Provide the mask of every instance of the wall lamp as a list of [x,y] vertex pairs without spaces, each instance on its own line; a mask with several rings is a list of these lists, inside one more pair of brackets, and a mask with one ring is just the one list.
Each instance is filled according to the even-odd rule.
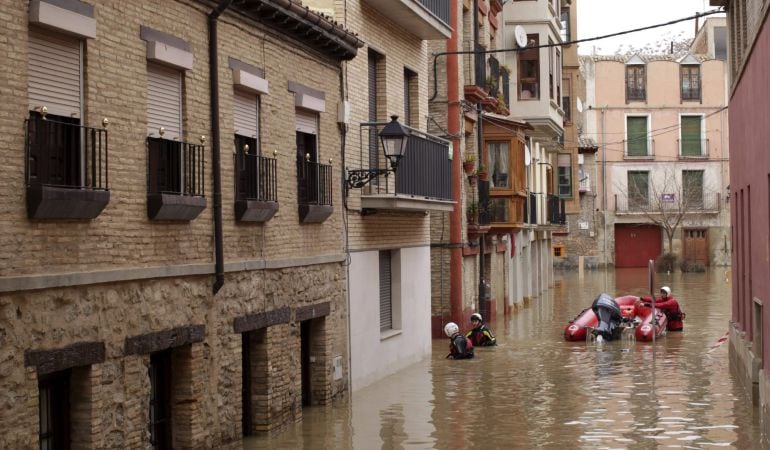
[[346,185],[348,189],[357,188],[361,188],[373,180],[381,175],[387,176],[391,172],[395,173],[398,167],[400,160],[404,156],[410,132],[397,121],[398,115],[392,115],[391,120],[383,129],[379,134],[384,154],[390,163],[391,169],[346,169]]

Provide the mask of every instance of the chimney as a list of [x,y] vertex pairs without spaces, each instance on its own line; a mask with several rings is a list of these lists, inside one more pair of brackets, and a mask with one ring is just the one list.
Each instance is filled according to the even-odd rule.
[[696,16],[695,21],[695,34],[696,36],[699,30],[699,16]]

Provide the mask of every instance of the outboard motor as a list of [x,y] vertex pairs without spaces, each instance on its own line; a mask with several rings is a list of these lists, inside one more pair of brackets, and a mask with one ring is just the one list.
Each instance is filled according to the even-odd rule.
[[608,294],[602,292],[594,301],[592,305],[592,309],[598,319],[598,324],[593,331],[595,336],[600,336],[607,341],[615,339],[619,337],[621,332],[620,325],[622,318],[620,307],[616,301]]

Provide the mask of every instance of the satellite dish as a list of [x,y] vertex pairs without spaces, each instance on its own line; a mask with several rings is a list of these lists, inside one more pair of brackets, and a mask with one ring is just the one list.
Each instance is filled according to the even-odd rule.
[[514,35],[516,43],[518,47],[522,48],[526,47],[528,42],[527,39],[527,34],[524,28],[520,25],[516,25],[514,29]]
[[578,112],[582,113],[583,111],[583,105],[581,99],[578,97],[576,100],[576,107]]
[[530,166],[531,162],[531,154],[529,146],[525,145],[525,155],[524,153],[525,159],[525,166]]

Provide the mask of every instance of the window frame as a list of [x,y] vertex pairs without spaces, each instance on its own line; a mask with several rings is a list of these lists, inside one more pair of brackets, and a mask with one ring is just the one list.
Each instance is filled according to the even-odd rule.
[[[650,192],[649,188],[650,184],[650,170],[628,170],[626,173],[627,199],[627,206],[629,210],[638,210],[650,208]],[[639,195],[641,192],[636,193],[636,190],[632,194],[631,187],[632,175],[644,175],[646,184],[645,189],[644,196]]]
[[[646,64],[626,64],[625,71],[625,85],[626,103],[639,101],[646,102]],[[641,79],[642,88],[634,87],[640,83]]]
[[[651,127],[651,114],[626,114],[624,122],[624,134],[625,138],[624,143],[625,143],[624,156],[626,158],[649,158],[654,156],[652,149],[652,138],[650,133]],[[630,154],[629,147],[630,139],[628,126],[629,122],[629,118],[644,118],[646,125],[645,131],[646,139],[644,140],[646,153],[642,155]]]
[[[681,171],[682,187],[682,191],[680,194],[682,197],[682,201],[690,208],[703,208],[705,195],[704,190],[705,170],[701,169],[684,169]],[[686,181],[687,175],[695,175],[695,174],[699,175],[700,181],[699,179],[700,187],[697,197],[691,197],[690,194],[696,192],[687,187],[691,184]]]
[[[569,153],[557,153],[557,168],[556,172],[557,180],[557,194],[559,198],[569,199],[574,197],[573,180],[572,172],[573,164],[572,155]],[[569,165],[562,165],[560,159],[565,156],[569,161]],[[562,188],[566,189],[568,193],[562,193]],[[566,181],[563,183],[561,179],[566,176]],[[566,172],[562,173],[562,168],[566,168]]]
[[418,112],[418,99],[419,95],[412,95],[417,93],[419,88],[418,81],[418,73],[404,66],[404,124],[411,127],[415,127],[413,116]]
[[[560,22],[561,26],[560,35],[563,43],[571,41],[571,12],[569,7],[562,6],[560,14]],[[566,13],[566,21],[563,19]]]
[[[682,64],[680,67],[680,102],[689,101],[695,101],[702,102],[701,66],[698,64]],[[693,75],[692,70],[697,68],[697,74],[695,74],[697,85],[697,92],[694,96],[693,92],[694,90],[692,86],[693,82]],[[685,80],[689,80],[690,87],[687,91],[685,88]],[[685,72],[691,72],[686,74]]]
[[[678,156],[681,158],[703,158],[708,156],[705,135],[705,114],[699,114],[679,113],[679,135]],[[683,135],[684,129],[684,124],[683,126],[684,119],[691,119],[694,118],[699,118],[699,131],[698,144],[699,150],[698,154],[684,154],[685,144],[685,139]]]
[[[514,189],[513,182],[514,158],[512,154],[512,142],[508,139],[490,139],[484,141],[484,160],[489,172],[489,174],[492,179],[490,183],[490,189],[498,193],[504,193],[508,192],[512,193]],[[507,176],[506,183],[509,185],[505,187],[497,187],[494,179],[500,175],[495,175],[495,167],[497,167],[497,160],[493,165],[491,162],[492,145],[500,145],[504,144],[507,148],[508,159],[507,164],[507,171],[500,173]]]
[[[532,48],[518,52],[517,63],[518,80],[517,83],[517,97],[519,101],[540,100],[541,95],[540,82],[540,61],[541,57],[539,48]],[[524,62],[534,62],[533,67],[535,72],[532,76],[524,77]],[[523,98],[521,93],[525,90],[524,87],[525,83],[530,86],[534,86],[535,91],[533,96],[529,98]],[[534,42],[535,47],[539,45],[539,34],[527,34],[527,42]],[[527,92],[532,92],[529,88]]]

